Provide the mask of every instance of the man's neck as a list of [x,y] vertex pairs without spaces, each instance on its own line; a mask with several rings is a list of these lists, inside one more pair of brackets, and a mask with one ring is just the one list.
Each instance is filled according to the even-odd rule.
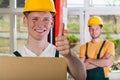
[[98,42],[102,39],[100,36],[99,38],[93,39],[92,40],[93,43]]
[[47,47],[49,44],[48,42],[44,40],[41,40],[37,41],[39,40],[35,40],[29,41],[28,39],[26,46],[26,47],[34,53],[39,56]]

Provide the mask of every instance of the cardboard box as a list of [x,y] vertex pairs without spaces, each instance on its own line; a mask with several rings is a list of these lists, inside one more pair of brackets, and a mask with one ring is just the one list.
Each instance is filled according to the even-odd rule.
[[46,58],[36,57],[7,57],[9,56],[4,57],[0,56],[0,80],[66,80],[67,74],[67,66],[65,60],[62,58],[48,58],[44,57]]

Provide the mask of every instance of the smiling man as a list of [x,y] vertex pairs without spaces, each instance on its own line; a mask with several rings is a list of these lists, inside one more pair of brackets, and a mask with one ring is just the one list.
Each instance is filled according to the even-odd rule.
[[[26,0],[26,1],[23,13],[24,13],[24,16],[23,21],[24,25],[28,27],[28,36],[27,43],[19,49],[18,50],[14,52],[14,55],[21,57],[27,56],[34,57],[58,57],[58,55],[56,55],[58,52],[59,50],[59,54],[63,56],[65,59],[67,63],[68,69],[68,71],[72,76],[75,80],[85,80],[86,76],[84,65],[79,59],[76,55],[71,52],[69,42],[67,38],[67,36],[63,35],[62,36],[63,32],[64,31],[60,30],[59,35],[56,39],[56,47],[52,44],[48,42],[48,35],[51,29],[54,25],[54,22],[53,17],[55,16],[56,12],[54,5],[54,2],[51,0]],[[65,26],[60,26],[63,27]]]
[[81,44],[79,56],[80,58],[85,64],[87,71],[87,79],[85,80],[109,80],[109,75],[108,77],[109,69],[109,68],[113,62],[113,58],[115,53],[114,46],[115,45],[111,42],[107,40],[104,40],[101,36],[102,29],[103,27],[103,23],[100,17],[98,16],[93,16],[88,20],[88,24],[89,30],[92,40],[82,45]]

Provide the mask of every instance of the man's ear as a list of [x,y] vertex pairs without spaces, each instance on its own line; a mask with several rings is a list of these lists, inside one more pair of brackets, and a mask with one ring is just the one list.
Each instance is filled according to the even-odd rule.
[[23,23],[26,27],[27,25],[27,17],[25,15],[23,18]]
[[54,17],[51,22],[51,28],[55,27],[54,26]]
[[90,28],[88,27],[89,32],[90,32]]

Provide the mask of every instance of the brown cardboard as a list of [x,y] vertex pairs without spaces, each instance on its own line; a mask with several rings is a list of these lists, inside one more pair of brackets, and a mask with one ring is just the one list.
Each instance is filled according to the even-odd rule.
[[0,80],[66,80],[67,68],[67,66],[65,60],[62,58],[48,58],[32,57],[9,57],[5,56],[7,57],[1,57],[0,55]]

